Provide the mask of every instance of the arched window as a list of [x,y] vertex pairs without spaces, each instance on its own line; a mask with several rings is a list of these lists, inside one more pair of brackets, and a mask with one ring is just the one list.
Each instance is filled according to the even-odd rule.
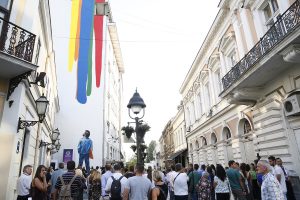
[[199,149],[200,148],[198,140],[196,140],[196,148]]
[[217,143],[217,138],[215,133],[212,133],[211,136],[211,144],[213,144]]
[[206,138],[204,137],[202,137],[202,146],[206,146],[207,144]]
[[227,140],[231,138],[231,134],[229,128],[228,127],[224,127],[223,132],[223,136],[224,140]]
[[251,130],[251,126],[248,120],[245,120],[244,125],[244,134],[246,134],[250,132],[251,132],[252,128]]

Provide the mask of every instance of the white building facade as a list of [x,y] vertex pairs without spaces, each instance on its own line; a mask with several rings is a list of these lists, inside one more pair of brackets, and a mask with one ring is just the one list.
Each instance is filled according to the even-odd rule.
[[297,109],[298,104],[299,78],[300,73],[299,66],[299,45],[300,36],[299,5],[299,1],[283,0],[234,1],[222,0],[219,5],[220,9],[180,89],[183,100],[187,130],[191,132],[187,134],[189,159],[190,163],[207,164],[221,163],[226,167],[229,160],[234,160],[239,162],[252,163],[258,158],[266,159],[271,155],[282,159],[286,167],[300,175],[300,169],[300,120],[299,113]]
[[[87,97],[87,102],[84,104],[79,103],[75,98],[76,92],[77,77],[76,73],[67,71],[66,67],[60,68],[58,72],[58,81],[62,84],[59,84],[58,90],[65,97],[60,100],[61,109],[57,116],[60,130],[63,134],[61,138],[61,142],[62,146],[60,151],[56,154],[53,160],[55,163],[64,161],[64,152],[68,151],[72,151],[72,159],[78,164],[79,160],[79,156],[77,152],[77,146],[85,130],[89,130],[91,134],[90,138],[93,140],[93,153],[94,159],[90,159],[90,165],[95,167],[104,165],[108,162],[122,161],[121,150],[121,113],[123,94],[123,80],[122,75],[124,71],[123,63],[116,25],[113,21],[111,14],[104,15],[103,32],[102,65],[100,84],[98,89],[93,82],[91,95]],[[98,15],[98,7],[94,12]],[[108,4],[105,4],[106,8],[109,9]],[[95,50],[92,55],[95,57]],[[62,59],[66,59],[64,56]]]
[[[57,89],[56,70],[55,60],[52,42],[52,32],[50,18],[49,1],[26,0],[22,3],[19,1],[0,1],[0,8],[1,33],[0,38],[1,42],[0,59],[0,128],[1,174],[0,199],[16,199],[16,187],[17,179],[22,172],[22,168],[26,165],[33,165],[33,176],[38,165],[42,165],[49,166],[52,152],[46,144],[52,142],[50,138],[53,131],[57,128],[55,115],[59,110],[59,105]],[[37,113],[36,102],[43,94],[49,102],[45,117],[43,121],[38,123],[39,117]]]

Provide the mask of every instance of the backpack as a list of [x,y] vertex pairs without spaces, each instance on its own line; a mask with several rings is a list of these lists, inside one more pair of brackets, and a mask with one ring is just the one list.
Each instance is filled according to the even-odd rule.
[[111,177],[113,181],[111,187],[110,194],[111,192],[111,200],[122,200],[121,193],[121,180],[123,177],[122,175],[119,179],[115,179],[112,175]]
[[65,184],[65,183],[62,176],[59,177],[61,181],[62,185],[60,190],[59,197],[58,199],[61,200],[71,200],[73,199],[71,195],[71,186],[74,181],[75,180],[77,176],[75,175],[70,181],[68,184]]

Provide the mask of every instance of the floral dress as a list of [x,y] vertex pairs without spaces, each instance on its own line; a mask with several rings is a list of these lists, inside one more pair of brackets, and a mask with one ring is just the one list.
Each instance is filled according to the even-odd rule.
[[198,200],[210,200],[211,198],[211,184],[208,178],[204,177],[201,177],[201,178],[198,184],[197,185],[198,196]]

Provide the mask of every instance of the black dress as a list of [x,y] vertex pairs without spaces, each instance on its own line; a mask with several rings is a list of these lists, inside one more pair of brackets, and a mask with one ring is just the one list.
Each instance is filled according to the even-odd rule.
[[31,185],[31,194],[32,200],[47,200],[47,192],[40,191],[38,188],[34,187]]
[[160,191],[159,195],[157,199],[158,200],[166,200],[168,195],[168,187],[165,183],[161,185],[156,185],[154,186],[160,190]]

